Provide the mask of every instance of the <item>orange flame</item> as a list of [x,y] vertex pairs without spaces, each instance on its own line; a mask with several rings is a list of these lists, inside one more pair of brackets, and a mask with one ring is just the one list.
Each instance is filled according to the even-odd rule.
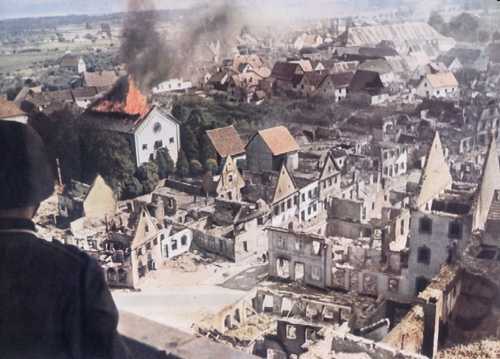
[[142,118],[147,114],[150,108],[148,104],[147,97],[143,95],[130,76],[128,79],[128,88],[126,97],[124,101],[112,101],[108,99],[104,99],[98,103],[94,110],[98,112],[106,112],[121,113],[134,116],[138,115]]

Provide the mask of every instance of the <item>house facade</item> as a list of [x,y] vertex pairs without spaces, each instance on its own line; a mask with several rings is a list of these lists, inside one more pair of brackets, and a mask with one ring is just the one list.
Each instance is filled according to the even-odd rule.
[[154,106],[151,111],[147,114],[137,127],[133,131],[135,155],[136,155],[136,164],[138,167],[142,164],[148,162],[156,156],[156,152],[163,148],[167,148],[174,163],[176,163],[178,158],[178,154],[180,150],[180,126],[175,118]]
[[448,72],[444,73],[426,74],[420,81],[416,88],[416,94],[421,97],[427,97],[425,98],[436,97],[444,97],[451,98],[458,97],[459,93],[459,86],[458,82],[452,72]]

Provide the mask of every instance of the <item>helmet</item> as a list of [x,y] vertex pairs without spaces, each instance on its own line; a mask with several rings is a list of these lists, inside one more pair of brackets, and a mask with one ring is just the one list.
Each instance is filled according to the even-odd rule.
[[36,205],[51,196],[54,191],[54,177],[43,142],[37,132],[30,126],[17,122],[0,120],[0,210],[23,208]]

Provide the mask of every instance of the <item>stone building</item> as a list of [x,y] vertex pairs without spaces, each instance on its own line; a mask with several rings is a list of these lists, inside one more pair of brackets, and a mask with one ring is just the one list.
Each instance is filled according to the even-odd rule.
[[267,229],[269,244],[269,272],[270,276],[278,279],[294,281],[321,288],[327,288],[331,286],[331,268],[332,264],[331,249],[331,245],[328,240],[320,236],[298,232],[291,230],[271,227]]

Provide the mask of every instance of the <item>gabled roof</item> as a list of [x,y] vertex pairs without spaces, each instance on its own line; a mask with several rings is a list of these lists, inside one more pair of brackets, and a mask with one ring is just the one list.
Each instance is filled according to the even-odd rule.
[[272,204],[276,203],[288,197],[297,191],[297,187],[293,178],[290,174],[288,170],[284,164],[280,171],[280,175],[277,182],[275,189]]
[[[221,193],[223,190],[235,188],[242,189],[245,185],[245,181],[242,176],[237,167],[236,163],[231,156],[227,156],[224,160],[222,172],[219,176],[219,180],[217,184],[217,193]],[[229,175],[233,176],[229,182],[229,179],[226,183],[227,177]]]
[[87,87],[110,87],[114,85],[119,78],[115,71],[102,71],[98,72],[85,72],[83,76],[84,76],[84,80]]
[[488,150],[487,156],[485,160],[480,184],[476,195],[474,211],[474,216],[473,229],[483,229],[488,218],[488,214],[494,197],[495,191],[500,189],[500,169],[496,144],[496,140],[492,137]]
[[302,80],[303,83],[310,86],[314,86],[316,89],[320,87],[323,83],[329,76],[330,75],[326,73],[316,72],[306,72],[303,77]]
[[207,135],[218,154],[223,158],[229,156],[233,156],[241,154],[245,152],[245,147],[238,133],[232,124],[231,126],[224,127],[206,131]]
[[[259,135],[269,148],[274,156],[277,156],[286,153],[297,151],[299,150],[299,146],[287,128],[282,126],[275,127],[259,131],[255,136]],[[254,139],[252,138],[250,142]]]
[[301,73],[303,71],[300,65],[296,63],[281,62],[277,62],[273,67],[271,75],[277,79],[287,81],[292,81],[297,74],[297,69],[299,69]]
[[458,82],[452,72],[445,72],[443,73],[427,74],[426,77],[429,82],[429,83],[433,88],[456,87],[458,86]]
[[326,156],[322,170],[321,169],[320,179],[323,179],[328,178],[338,173],[340,173],[340,171],[335,162],[331,153],[329,152]]
[[349,87],[354,76],[354,72],[345,72],[343,73],[336,73],[332,75],[331,76],[332,80],[334,84],[335,88],[345,88]]
[[445,159],[441,141],[438,131],[436,132],[427,156],[425,166],[420,181],[420,192],[417,199],[417,208],[425,208],[426,204],[447,189],[451,188],[452,184],[452,178],[448,164]]
[[358,70],[354,75],[350,85],[351,89],[355,91],[364,90],[382,89],[385,87],[379,73],[374,71]]
[[14,102],[8,101],[0,97],[0,119],[6,119],[14,117],[21,116],[25,115],[25,114]]

